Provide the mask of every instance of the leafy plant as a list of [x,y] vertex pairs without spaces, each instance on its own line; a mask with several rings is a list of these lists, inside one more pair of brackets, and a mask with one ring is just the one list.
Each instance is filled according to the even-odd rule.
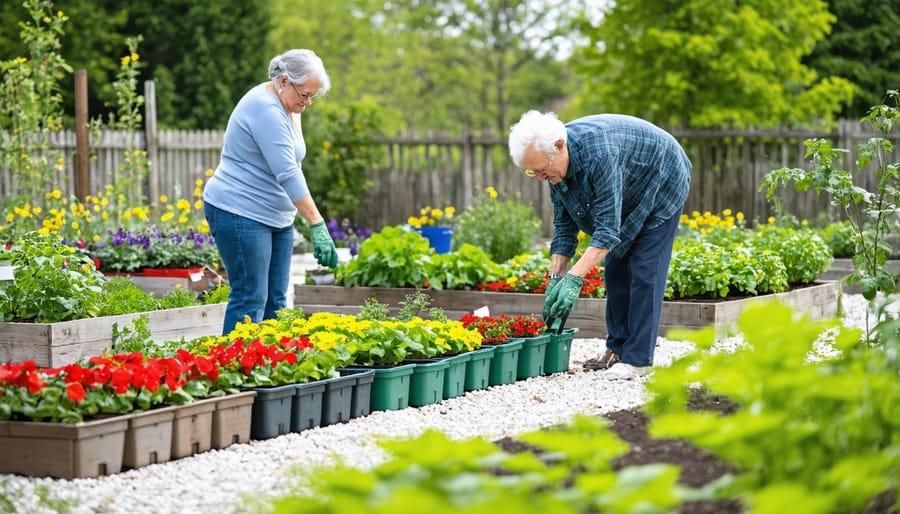
[[429,287],[433,289],[471,289],[482,283],[494,280],[501,276],[502,268],[498,265],[479,247],[465,243],[455,251],[450,253],[432,255],[428,264]]
[[388,305],[379,302],[376,297],[373,296],[366,299],[361,307],[357,316],[357,320],[384,321],[390,319],[390,310]]
[[[799,509],[798,500],[815,512],[861,512],[871,497],[897,486],[900,463],[896,437],[900,423],[893,406],[900,400],[899,361],[890,359],[882,349],[861,344],[861,330],[843,328],[837,320],[813,321],[776,302],[749,304],[737,323],[746,344],[731,352],[708,351],[716,340],[713,327],[698,331],[671,331],[668,337],[695,341],[701,348],[665,368],[658,369],[648,386],[652,393],[647,408],[651,415],[651,436],[683,438],[718,455],[740,471],[729,494],[747,499],[753,512],[780,512]],[[741,406],[735,414],[724,417],[714,413],[689,411],[687,406],[691,387],[699,387],[710,394],[722,395]],[[817,342],[824,340],[840,351],[835,356],[811,356]],[[896,348],[897,332],[892,332],[892,348]]]
[[103,276],[97,271],[88,256],[65,244],[55,235],[44,235],[32,232],[23,236],[7,250],[0,247],[0,261],[8,261],[15,269],[13,282],[0,282],[0,321],[32,321],[40,323],[49,323],[94,317],[101,311],[103,298],[102,293]]
[[430,248],[427,240],[417,233],[405,231],[398,227],[386,227],[362,243],[357,257],[345,263],[339,264],[335,271],[336,282],[345,286],[402,287],[426,287],[431,278],[428,274],[428,259]]
[[532,208],[514,199],[498,201],[498,194],[493,187],[487,187],[485,195],[479,197],[474,204],[466,209],[459,217],[454,235],[454,247],[459,248],[465,244],[471,244],[484,250],[496,262],[503,262],[515,256],[529,251],[540,232],[541,221],[535,214]]
[[222,283],[216,284],[215,288],[203,292],[200,297],[200,301],[205,305],[209,305],[221,303],[227,303],[230,295],[230,287],[227,283]]
[[104,300],[98,315],[107,316],[130,313],[156,311],[160,308],[159,301],[151,295],[143,291],[140,287],[127,277],[111,277],[102,285]]
[[856,234],[853,260],[854,270],[848,279],[849,284],[859,283],[865,298],[872,301],[878,292],[892,293],[895,287],[894,278],[883,267],[893,251],[885,239],[890,232],[890,222],[900,206],[900,163],[890,162],[894,146],[888,136],[894,124],[900,120],[900,91],[888,90],[883,104],[873,107],[862,120],[870,125],[874,136],[857,146],[856,168],[862,171],[873,164],[878,182],[875,191],[869,191],[855,184],[851,171],[841,168],[840,157],[848,150],[833,147],[832,143],[824,139],[808,139],[805,143],[807,149],[806,156],[815,165],[812,170],[797,168],[783,168],[769,172],[760,189],[766,191],[767,198],[772,199],[780,186],[791,184],[796,191],[814,190],[817,194],[826,193],[832,198],[832,204],[840,208]]
[[834,258],[851,258],[855,252],[856,238],[853,225],[847,220],[839,222],[831,223],[827,225],[820,230],[820,235],[828,246]]
[[803,284],[812,282],[830,267],[832,260],[832,253],[827,245],[813,229],[790,229],[761,227],[757,234],[757,239],[754,243],[755,248],[768,248],[777,253],[785,266],[788,284]]
[[112,333],[112,344],[110,353],[115,354],[138,352],[144,353],[151,339],[151,332],[148,327],[149,319],[146,315],[142,314],[133,319],[130,326],[126,326],[119,330],[118,322],[113,324]]
[[307,143],[308,152],[304,160],[304,167],[316,171],[307,175],[308,184],[325,218],[352,219],[356,216],[361,200],[373,184],[367,175],[381,160],[382,148],[375,140],[381,125],[379,108],[373,103],[366,101],[354,102],[343,102],[338,106],[324,102],[315,106],[304,118],[304,132]]
[[182,287],[181,284],[177,284],[175,288],[165,292],[159,303],[161,309],[172,309],[198,305],[199,303],[194,292],[192,292]]

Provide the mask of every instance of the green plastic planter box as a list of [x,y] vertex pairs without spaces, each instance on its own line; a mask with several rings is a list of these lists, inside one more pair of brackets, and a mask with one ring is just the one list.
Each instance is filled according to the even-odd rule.
[[524,339],[517,339],[506,343],[495,346],[494,353],[491,364],[489,385],[502,385],[514,383],[517,377],[519,355],[524,343]]
[[375,373],[372,387],[371,410],[375,411],[382,410],[397,410],[407,408],[409,404],[410,384],[415,364],[403,364],[396,366],[381,368],[374,368]]
[[295,384],[295,395],[292,400],[291,419],[291,432],[299,432],[303,430],[317,427],[322,424],[323,406],[323,399],[326,388],[325,381],[312,381],[314,382],[301,383]]
[[447,357],[440,357],[447,362],[448,366],[444,374],[443,399],[448,399],[460,396],[464,393],[465,387],[466,370],[471,359],[471,353],[464,353]]
[[357,379],[353,374],[349,375],[336,377],[325,380],[326,386],[323,405],[322,424],[325,426],[350,420],[353,391]]
[[445,376],[446,371],[449,366],[449,362],[445,360],[432,360],[428,361],[415,363],[410,383],[409,404],[418,407],[438,403],[443,400],[443,392]]
[[296,384],[288,384],[283,386],[267,387],[257,387],[249,388],[257,393],[252,407],[250,437],[257,440],[267,439],[279,436],[289,432],[291,428],[291,419],[293,399],[296,392]]
[[339,369],[342,376],[350,375],[354,376],[356,380],[352,393],[350,412],[350,419],[366,416],[371,412],[372,386],[375,379],[375,369],[347,368]]
[[550,374],[567,371],[569,367],[571,347],[574,335],[578,330],[578,328],[566,328],[560,333],[550,332],[550,342],[547,347],[545,356],[544,371],[545,374]]
[[550,333],[545,333],[535,337],[523,338],[523,345],[519,353],[516,376],[517,380],[521,380],[542,375],[544,371],[546,351],[547,347],[551,340]]
[[490,371],[494,353],[494,346],[487,346],[475,351],[467,353],[469,360],[466,365],[464,391],[484,390],[490,385]]

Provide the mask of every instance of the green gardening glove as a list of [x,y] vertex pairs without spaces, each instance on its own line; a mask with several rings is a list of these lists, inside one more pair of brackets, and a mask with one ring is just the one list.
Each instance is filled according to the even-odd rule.
[[552,302],[547,301],[561,279],[560,275],[550,273],[548,278],[548,282],[545,291],[545,302],[543,310],[543,317],[545,320],[549,318],[550,312],[550,307],[552,306]]
[[[552,318],[564,318],[570,314],[580,296],[581,289],[584,282],[584,278],[568,273],[558,284],[551,294],[552,301],[549,313]],[[547,303],[551,298],[545,299],[545,311]]]
[[311,239],[314,249],[313,254],[319,265],[330,268],[334,268],[338,262],[338,258],[335,245],[326,225],[324,221],[310,226],[310,233]]

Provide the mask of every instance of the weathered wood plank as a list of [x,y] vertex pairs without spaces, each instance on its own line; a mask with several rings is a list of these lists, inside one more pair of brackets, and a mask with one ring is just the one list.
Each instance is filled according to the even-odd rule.
[[28,359],[35,360],[39,366],[60,366],[87,357],[98,355],[112,345],[112,329],[115,323],[121,329],[131,324],[132,320],[143,314],[148,317],[148,326],[153,341],[160,342],[193,338],[206,335],[219,335],[222,329],[226,304],[219,304],[198,306],[70,321],[55,323],[0,323],[0,362],[17,362]]

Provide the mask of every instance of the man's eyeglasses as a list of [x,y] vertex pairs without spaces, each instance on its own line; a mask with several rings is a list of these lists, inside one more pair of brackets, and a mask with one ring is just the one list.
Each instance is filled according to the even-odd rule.
[[548,163],[544,167],[537,169],[524,169],[522,170],[525,175],[529,177],[534,177],[538,174],[545,175],[548,170],[552,164],[558,154],[558,151],[553,154]]
[[310,102],[315,98],[315,94],[303,93],[302,93],[298,90],[294,84],[289,82],[296,94],[301,100],[305,102],[310,101]]

